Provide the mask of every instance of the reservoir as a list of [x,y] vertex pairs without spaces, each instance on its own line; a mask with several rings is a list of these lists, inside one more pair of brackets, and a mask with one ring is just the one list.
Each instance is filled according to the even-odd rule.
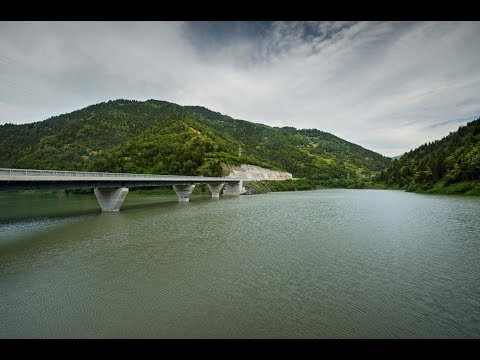
[[93,194],[45,194],[0,192],[0,338],[480,338],[480,199],[474,197],[423,195],[399,191],[330,189],[313,191],[272,193],[252,196],[222,197],[217,200],[201,195],[192,196],[189,203],[178,203],[176,196],[140,195],[131,192],[118,213],[102,213]]

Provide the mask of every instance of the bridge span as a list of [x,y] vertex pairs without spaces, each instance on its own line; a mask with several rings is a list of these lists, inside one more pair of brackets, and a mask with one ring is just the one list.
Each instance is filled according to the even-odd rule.
[[242,184],[249,179],[230,177],[181,176],[173,175],[137,174],[68,171],[0,168],[0,191],[25,190],[58,189],[94,188],[94,192],[102,211],[119,211],[128,193],[130,187],[137,187],[172,186],[180,202],[188,202],[191,194],[197,184],[207,184],[213,198],[218,198],[223,191],[223,195],[241,195],[245,190]]

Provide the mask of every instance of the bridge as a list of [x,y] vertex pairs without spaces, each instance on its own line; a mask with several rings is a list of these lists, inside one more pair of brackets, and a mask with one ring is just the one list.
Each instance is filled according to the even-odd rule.
[[138,174],[118,173],[88,172],[24,169],[16,169],[0,168],[0,191],[24,190],[59,189],[92,188],[102,211],[119,211],[128,193],[130,187],[172,186],[180,202],[188,202],[191,194],[197,184],[207,184],[213,198],[218,198],[223,189],[223,195],[241,195],[244,191],[243,182],[249,180],[232,177],[177,176],[173,175]]

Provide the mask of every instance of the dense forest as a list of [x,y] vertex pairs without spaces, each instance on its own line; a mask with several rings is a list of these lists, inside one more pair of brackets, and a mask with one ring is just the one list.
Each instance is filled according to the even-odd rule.
[[90,106],[74,112],[53,117],[43,121],[23,125],[6,124],[0,126],[0,167],[142,173],[222,176],[222,164],[230,165],[251,164],[273,169],[291,172],[295,178],[306,179],[313,186],[344,187],[365,187],[377,173],[390,163],[391,159],[325,132],[314,129],[279,128],[232,118],[199,106],[183,106],[159,100],[149,100],[144,102],[128,100],[116,100]]
[[457,132],[452,132],[442,139],[425,144],[405,154],[399,159],[392,162],[390,166],[380,172],[376,180],[384,183],[388,186],[413,191],[450,194],[461,193],[469,195],[480,195],[480,118],[459,128]]

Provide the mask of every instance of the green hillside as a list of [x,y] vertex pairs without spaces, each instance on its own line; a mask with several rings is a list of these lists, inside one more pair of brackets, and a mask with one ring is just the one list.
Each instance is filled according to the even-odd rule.
[[291,127],[278,128],[236,119],[198,106],[182,106],[164,101],[150,100],[143,102],[127,100],[116,100],[90,106],[83,109],[35,123],[18,125],[8,124],[0,126],[0,167],[120,172],[217,176],[222,175],[222,164],[235,165],[246,163],[273,169],[291,172],[295,177],[308,179],[313,185],[336,187],[362,187],[390,163],[390,159],[330,134],[314,129],[297,130]]
[[434,193],[455,194],[480,195],[480,118],[458,129],[442,139],[424,145],[403,155],[400,159],[393,161],[391,165],[380,173],[376,180],[383,182],[390,187],[395,187],[412,191],[417,191]]

